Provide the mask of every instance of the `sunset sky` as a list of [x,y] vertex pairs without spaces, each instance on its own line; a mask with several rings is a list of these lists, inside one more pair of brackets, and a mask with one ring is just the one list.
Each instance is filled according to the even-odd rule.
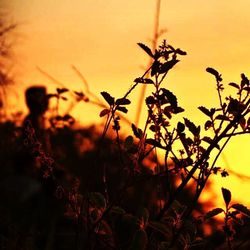
[[[37,66],[69,88],[77,91],[84,90],[82,81],[72,69],[70,65],[75,65],[88,81],[91,91],[98,95],[104,90],[119,98],[129,89],[135,78],[141,75],[148,62],[148,58],[136,44],[140,42],[150,45],[153,34],[156,0],[136,0],[130,1],[114,0],[3,0],[2,4],[9,14],[12,20],[19,24],[17,40],[15,50],[18,94],[20,98],[16,101],[21,108],[24,102],[21,92],[27,87],[34,84],[45,84],[51,92],[58,86],[38,71]],[[161,0],[160,29],[167,29],[160,39],[166,39],[172,45],[186,51],[188,55],[182,58],[180,63],[171,71],[165,85],[179,97],[179,104],[186,109],[185,115],[197,123],[204,121],[196,107],[201,105],[212,107],[218,105],[214,80],[205,70],[207,66],[216,68],[222,75],[225,85],[230,82],[239,82],[241,72],[250,76],[250,18],[249,14],[250,4],[249,0],[230,1],[226,0],[212,0],[208,1],[194,0]],[[237,139],[233,138],[232,143],[225,152],[224,159],[220,161],[221,166],[250,176],[250,166],[248,153],[250,144],[249,134]],[[234,198],[242,200],[249,196],[250,184],[249,180],[241,180],[231,175],[226,181],[216,177],[214,188],[219,193],[221,185],[231,189]],[[100,109],[86,104],[81,104],[72,112],[84,123],[96,122],[99,117]],[[140,92],[139,87],[131,96],[132,104],[128,116],[131,121],[135,120],[137,100]],[[250,200],[244,200],[249,206]]]

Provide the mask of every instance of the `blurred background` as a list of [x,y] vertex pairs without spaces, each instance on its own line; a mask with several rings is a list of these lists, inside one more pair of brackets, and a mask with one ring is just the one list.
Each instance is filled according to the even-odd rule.
[[[137,45],[138,41],[151,46],[154,36],[157,1],[147,0],[124,1],[108,0],[104,1],[100,0],[31,0],[2,0],[0,4],[1,8],[1,14],[6,22],[17,24],[10,36],[12,47],[12,56],[7,61],[9,75],[13,79],[13,83],[5,87],[5,111],[7,116],[12,117],[18,112],[22,112],[23,117],[27,112],[24,96],[25,89],[32,85],[43,85],[47,87],[49,93],[54,93],[56,88],[64,87],[77,91],[86,91],[85,79],[92,93],[100,97],[100,91],[107,91],[115,97],[122,97],[133,83],[134,79],[142,74],[149,63],[149,59]],[[250,56],[249,46],[250,42],[249,30],[250,24],[249,8],[250,4],[248,0],[238,0],[237,4],[233,1],[219,0],[202,1],[194,0],[187,1],[161,0],[160,2],[158,31],[162,34],[157,41],[165,39],[172,45],[180,48],[188,53],[176,67],[169,74],[164,86],[177,95],[180,104],[185,110],[183,116],[188,117],[198,124],[204,122],[204,116],[196,108],[201,105],[211,107],[218,105],[214,79],[205,72],[206,67],[213,67],[221,73],[226,86],[229,82],[240,82],[240,73],[250,76],[249,60]],[[250,206],[249,195],[250,183],[249,148],[250,144],[249,135],[245,135],[238,138],[233,138],[217,165],[228,170],[230,176],[223,179],[219,176],[212,176],[212,191],[201,197],[206,202],[217,197],[216,202],[222,203],[220,191],[221,186],[228,188],[232,191],[233,199]],[[75,117],[79,125],[101,124],[105,122],[99,117],[100,107],[85,102],[70,106],[70,114]],[[126,117],[132,122],[138,121],[140,126],[144,120],[146,110],[142,110],[138,119],[138,102],[142,89],[138,87],[130,97],[132,104]],[[129,128],[125,126],[122,131],[125,135]],[[65,103],[65,110],[69,109],[70,102]],[[149,94],[151,89],[146,89]],[[182,115],[178,118],[182,120]]]

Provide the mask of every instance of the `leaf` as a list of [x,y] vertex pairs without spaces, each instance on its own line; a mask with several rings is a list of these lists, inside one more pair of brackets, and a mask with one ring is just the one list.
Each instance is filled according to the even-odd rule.
[[139,46],[140,47],[151,57],[154,58],[154,56],[150,48],[149,47],[142,43],[137,43]]
[[[202,140],[210,144],[214,143],[214,141],[209,137],[206,136],[202,138]],[[219,151],[220,148],[218,144],[216,144],[215,146]]]
[[116,100],[115,104],[118,105],[128,105],[132,102],[128,99],[126,98],[120,98]]
[[185,125],[183,123],[179,122],[178,121],[177,128],[177,132],[180,133],[184,132],[185,128]]
[[137,83],[148,84],[154,84],[154,81],[148,78],[144,78],[138,77],[140,78],[137,78],[133,81]]
[[231,194],[230,190],[223,188],[221,188],[224,201],[227,207],[228,207],[229,204],[231,200]]
[[250,91],[250,87],[244,87],[243,90],[245,90],[249,92]]
[[245,85],[249,86],[250,82],[249,84],[249,79],[243,74],[241,74],[242,81],[241,82],[241,87],[244,87]]
[[139,128],[138,128],[133,124],[131,125],[132,129],[132,130],[136,138],[141,139],[143,135],[143,131]]
[[99,116],[102,117],[110,113],[110,109],[104,109],[100,112]]
[[66,88],[56,88],[57,93],[60,95],[60,94],[70,91]]
[[164,95],[167,99],[169,102],[172,108],[173,109],[175,110],[176,109],[178,105],[177,101],[177,97],[170,91],[164,88],[161,89]]
[[154,76],[157,72],[158,74],[161,64],[160,62],[156,60],[156,62],[155,60],[153,64],[152,65],[151,72],[151,76]]
[[83,92],[74,91],[74,92],[79,98],[83,98],[85,95],[84,96]]
[[209,219],[223,212],[224,210],[221,208],[216,208],[212,210],[208,212],[207,212],[204,218],[207,219]]
[[136,231],[133,238],[132,242],[129,248],[129,250],[145,250],[147,246],[148,240],[147,234],[145,230],[141,229],[140,229]]
[[230,121],[229,117],[228,117],[225,115],[219,115],[215,117],[215,119],[220,120]]
[[231,207],[235,209],[241,213],[247,216],[248,217],[250,217],[250,210],[245,206],[241,204],[240,204],[236,203],[238,204],[233,204]]
[[221,75],[218,73],[219,72],[214,69],[210,67],[209,67],[205,69],[207,70],[206,71],[211,74],[215,76],[215,77],[218,82],[222,81]]
[[69,114],[67,114],[63,116],[63,120],[69,122],[71,124],[73,124],[75,121],[74,117],[73,117]]
[[207,120],[204,126],[205,130],[207,130],[212,127],[213,124],[212,121],[208,120],[208,122]]
[[178,60],[174,59],[170,61],[168,61],[162,65],[161,66],[159,70],[160,75],[161,74],[164,73],[166,73],[171,69],[175,66],[174,65],[178,63],[180,61]]
[[113,97],[108,93],[103,91],[102,93],[101,91],[101,94],[106,101],[109,105],[113,105],[114,103],[114,97]]
[[92,192],[91,194],[90,192],[89,200],[92,206],[99,208],[105,208],[106,206],[106,201],[104,197],[101,193],[96,192]]
[[240,88],[239,85],[233,82],[232,82],[230,83],[229,84],[229,85],[238,89]]
[[117,110],[123,112],[123,113],[127,113],[128,111],[129,110],[125,107],[121,106],[117,106],[116,109]]
[[175,51],[177,54],[182,55],[187,55],[187,53],[179,48],[178,47]]
[[147,105],[153,104],[157,103],[157,102],[153,96],[148,96],[145,101]]
[[188,119],[186,118],[184,118],[185,125],[187,126],[190,131],[194,136],[198,136],[200,133],[200,126],[196,127],[195,124]]
[[149,84],[154,84],[154,81],[148,78],[144,78],[144,83]]
[[128,138],[127,136],[124,142],[124,145],[126,149],[130,148],[133,144],[134,140],[132,136],[128,136]]
[[61,96],[60,98],[65,101],[69,100],[65,97]]
[[238,112],[240,107],[240,104],[238,100],[231,98],[230,103],[229,101],[227,112],[232,113],[230,114],[234,114]]
[[211,114],[210,109],[209,111],[206,107],[202,106],[199,106],[198,109],[206,115],[210,117],[211,117]]

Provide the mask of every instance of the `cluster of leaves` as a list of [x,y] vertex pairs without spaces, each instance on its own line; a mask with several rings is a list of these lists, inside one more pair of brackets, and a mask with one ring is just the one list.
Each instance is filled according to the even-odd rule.
[[204,217],[205,220],[211,219],[213,217],[219,214],[224,213],[224,223],[223,230],[226,236],[228,247],[228,249],[233,249],[233,242],[236,232],[234,228],[235,224],[238,225],[243,226],[244,222],[243,217],[245,216],[249,218],[250,218],[250,211],[248,208],[241,204],[237,203],[231,204],[231,191],[225,188],[222,188],[222,193],[225,205],[225,209],[221,208],[216,208],[208,212]]
[[[169,72],[179,61],[178,57],[186,55],[180,48],[175,49],[165,41],[154,52],[144,44],[138,44],[153,60],[152,64],[141,77],[135,79],[133,85],[123,97],[117,99],[106,91],[100,92],[105,102],[99,115],[106,120],[96,154],[89,168],[97,166],[96,175],[101,176],[98,180],[100,187],[90,188],[89,184],[81,193],[81,175],[73,179],[67,187],[57,180],[52,162],[47,163],[48,158],[35,138],[33,129],[29,135],[29,144],[36,155],[37,160],[43,163],[41,168],[44,179],[51,179],[56,183],[54,192],[57,198],[65,203],[66,210],[65,216],[71,220],[75,227],[75,241],[76,249],[180,249],[202,248],[205,244],[200,237],[198,224],[200,220],[193,217],[193,212],[197,209],[199,198],[211,175],[220,172],[223,178],[228,175],[227,171],[216,164],[217,160],[227,144],[233,136],[250,133],[250,91],[248,78],[242,73],[240,84],[230,83],[229,85],[237,90],[236,96],[229,96],[223,97],[224,86],[222,82],[222,77],[214,68],[207,68],[207,72],[215,76],[219,102],[219,106],[208,108],[200,105],[199,110],[207,117],[207,121],[202,125],[196,125],[190,119],[185,117],[174,126],[170,120],[184,111],[174,93],[163,86],[164,80]],[[143,128],[131,124],[131,134],[124,139],[120,135],[122,114],[126,114],[131,103],[129,96],[134,89],[142,84],[150,84],[154,90],[145,100],[145,106],[147,110],[147,118]],[[231,247],[234,236],[231,221],[243,222],[239,216],[243,214],[249,216],[249,210],[241,204],[231,204],[231,192],[223,187],[222,191],[225,203],[227,209],[217,208],[207,213],[203,218],[208,219],[224,211],[225,217],[224,233],[227,239],[227,245]],[[67,114],[59,115],[59,102],[68,100],[64,95],[70,91],[65,88],[57,89],[56,94],[50,94],[47,98],[55,98],[57,102],[55,115],[51,120],[52,127],[56,129],[74,124],[74,118]],[[115,134],[115,143],[111,143],[111,149],[105,144],[105,138],[111,126]],[[107,148],[112,150],[118,162],[113,166],[107,158]],[[74,91],[74,95],[77,101],[90,101],[88,97],[81,92]],[[164,157],[163,164],[159,158],[159,151]],[[191,183],[192,193],[188,192]],[[38,144],[39,151],[34,150]],[[146,167],[148,161],[151,169]],[[111,182],[115,183],[111,190]],[[213,137],[209,131],[213,131]]]
[[[176,201],[181,199],[184,192],[190,182],[192,182],[195,189],[191,202],[186,208],[180,219],[184,221],[188,219],[192,213],[205,186],[211,174],[221,173],[222,177],[226,177],[228,174],[226,170],[216,166],[217,159],[231,138],[236,135],[242,134],[246,134],[250,132],[250,102],[249,95],[250,91],[248,78],[243,74],[241,76],[241,84],[231,83],[228,84],[238,91],[236,97],[229,96],[223,97],[223,92],[224,88],[222,76],[214,68],[207,68],[207,72],[211,74],[215,77],[219,101],[219,107],[206,108],[200,105],[199,110],[209,118],[203,126],[205,130],[202,130],[202,126],[196,125],[188,118],[184,118],[183,122],[179,121],[176,127],[171,126],[170,121],[173,115],[177,115],[185,110],[179,106],[177,98],[170,90],[162,87],[163,81],[168,73],[179,61],[176,57],[186,55],[186,53],[180,49],[176,49],[169,45],[164,41],[162,45],[153,52],[146,45],[139,43],[138,45],[154,60],[149,69],[140,77],[134,80],[135,84],[132,87],[121,100],[121,104],[106,92],[101,93],[105,100],[110,105],[110,109],[106,109],[101,112],[100,116],[108,115],[104,131],[104,135],[112,119],[119,141],[118,132],[121,126],[116,126],[116,119],[115,112],[120,109],[123,113],[128,111],[123,105],[130,104],[128,97],[132,90],[139,84],[149,84],[154,86],[154,92],[145,99],[146,106],[148,110],[148,115],[145,125],[143,129],[138,128],[134,125],[131,126],[135,137],[129,136],[125,141],[125,148],[132,149],[133,158],[136,159],[134,169],[138,171],[138,163],[147,157],[152,151],[162,149],[165,156],[165,161],[164,166],[161,171],[156,172],[151,176],[165,176],[168,180],[162,185],[158,187],[166,192],[168,198],[163,201],[163,206],[159,207],[159,211],[156,217],[160,222]],[[181,236],[185,226],[181,226],[179,230],[174,236],[171,241],[167,240],[172,247],[177,243]],[[176,188],[169,184],[174,175],[180,182]],[[213,130],[214,136],[202,136],[208,130]],[[218,150],[215,157],[211,159],[211,152]],[[156,157],[156,169],[159,169],[160,163]],[[148,135],[153,133],[153,138]]]

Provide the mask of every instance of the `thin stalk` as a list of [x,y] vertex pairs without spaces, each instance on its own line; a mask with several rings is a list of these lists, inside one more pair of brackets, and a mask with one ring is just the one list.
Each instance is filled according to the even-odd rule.
[[[160,14],[161,0],[157,0],[156,10],[154,26],[153,40],[152,43],[152,49],[153,53],[156,49],[159,35],[159,24]],[[135,124],[137,127],[139,124],[142,108],[142,106],[145,96],[147,86],[145,83],[142,87],[141,92],[139,99],[138,106],[136,113],[136,117]],[[154,59],[150,57],[149,64],[147,65],[152,65],[153,60]]]

